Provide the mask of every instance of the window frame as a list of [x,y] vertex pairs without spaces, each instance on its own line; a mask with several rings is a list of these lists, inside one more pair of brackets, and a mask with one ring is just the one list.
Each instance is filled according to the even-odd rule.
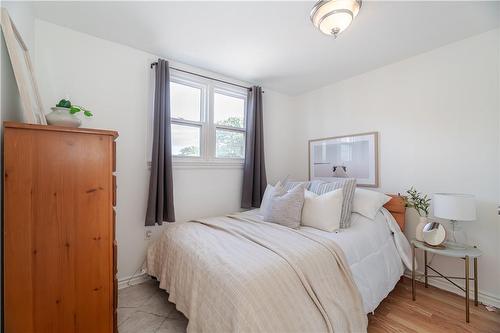
[[[248,91],[246,89],[243,94],[243,88],[237,89],[233,89],[239,87],[228,86],[230,85],[224,85],[220,83],[216,83],[212,88],[211,97],[212,95],[212,104],[210,108],[211,118],[210,125],[214,127],[210,130],[213,135],[213,150],[211,156],[216,159],[228,162],[231,161],[239,161],[242,163],[244,162],[244,158],[231,158],[217,157],[216,152],[217,144],[216,137],[217,129],[219,129],[234,132],[243,133],[244,137],[244,156],[246,152],[247,119],[247,96]],[[243,128],[236,127],[224,125],[217,125],[215,122],[215,93],[225,95],[231,97],[243,99],[244,103],[243,122]]]
[[[230,158],[216,157],[216,130],[219,129],[243,133],[244,137],[244,154],[246,154],[247,120],[247,113],[248,93],[247,89],[238,87],[190,74],[172,70],[170,76],[170,82],[173,82],[201,89],[200,118],[200,122],[171,117],[171,123],[183,126],[192,126],[200,128],[200,156],[186,156],[172,155],[172,159],[174,166],[195,166],[242,167],[244,163],[244,158]],[[215,93],[221,94],[232,97],[244,99],[243,128],[215,124]]]
[[199,144],[200,150],[200,156],[187,156],[173,155],[172,153],[172,158],[181,161],[192,161],[199,160],[203,156],[205,147],[203,147],[203,136],[206,129],[204,128],[206,116],[205,112],[206,108],[207,98],[207,93],[206,86],[201,82],[193,81],[177,75],[173,76],[171,74],[170,78],[170,82],[172,82],[194,88],[200,89],[200,121],[186,120],[186,119],[170,117],[171,124],[183,126],[196,127],[200,129],[200,140]]

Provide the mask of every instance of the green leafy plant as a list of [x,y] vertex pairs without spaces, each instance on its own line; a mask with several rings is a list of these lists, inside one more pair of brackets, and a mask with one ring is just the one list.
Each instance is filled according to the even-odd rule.
[[[245,137],[241,132],[227,131],[216,131],[217,157],[230,158],[242,158],[245,154],[244,150],[245,142],[244,143]],[[238,117],[229,117],[224,120],[218,122],[217,124],[231,127],[240,128],[244,128],[243,119]]]
[[56,105],[56,107],[67,108],[69,109],[69,113],[71,114],[75,114],[79,112],[83,112],[84,116],[88,117],[92,117],[93,116],[92,112],[88,110],[81,106],[76,105],[72,105],[70,100],[65,99],[61,99]]
[[405,201],[406,207],[410,207],[415,209],[419,215],[419,216],[426,217],[429,215],[429,209],[431,200],[428,196],[423,194],[419,192],[412,186],[409,190],[406,191],[409,197],[405,197]]
[[180,156],[199,156],[199,148],[195,146],[188,146],[183,148],[182,148],[179,153]]

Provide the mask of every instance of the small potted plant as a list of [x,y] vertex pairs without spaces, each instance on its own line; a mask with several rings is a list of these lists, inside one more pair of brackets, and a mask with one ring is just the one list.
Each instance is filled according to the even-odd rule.
[[51,108],[53,111],[45,116],[49,125],[53,125],[71,127],[79,127],[81,124],[81,120],[77,114],[82,114],[86,117],[89,118],[93,116],[92,112],[86,109],[81,106],[76,105],[72,105],[68,99],[61,99],[56,105],[56,106]]
[[427,218],[429,214],[429,210],[430,204],[431,199],[417,191],[413,186],[406,192],[409,196],[405,198],[406,207],[410,207],[415,209],[420,217],[420,221],[416,229],[416,239],[423,242],[423,229],[427,223]]

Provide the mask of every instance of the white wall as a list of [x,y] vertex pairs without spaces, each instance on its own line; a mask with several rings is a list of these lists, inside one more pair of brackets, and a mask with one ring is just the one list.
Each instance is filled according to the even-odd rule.
[[[84,122],[83,127],[116,129],[120,133],[117,148],[118,196],[117,206],[118,274],[122,279],[131,275],[140,267],[144,258],[146,247],[144,222],[149,176],[147,165],[147,144],[148,114],[151,110],[152,100],[151,96],[152,86],[150,63],[156,60],[157,56],[42,21],[37,20],[35,27],[36,67],[42,97],[46,111],[61,98],[69,96],[74,103],[84,105],[94,112],[94,119]],[[236,211],[240,208],[242,177],[242,168],[200,168],[178,167],[174,169],[174,196],[177,221],[199,217],[219,215]],[[288,110],[287,97],[266,89],[264,103],[266,127],[265,138],[268,148],[266,152],[269,174],[274,177],[287,167],[281,162],[287,157],[285,152],[269,154],[286,142],[283,135],[272,135]],[[173,64],[177,67],[187,67],[180,64]],[[276,163],[278,171],[273,170]],[[213,76],[217,74],[203,72]]]
[[[500,70],[498,72],[498,82],[499,82],[497,94],[499,111],[500,113]],[[497,265],[499,273],[500,275],[500,255],[498,255],[499,252],[500,254],[500,243],[498,246],[497,253]],[[500,219],[500,202],[498,202],[497,209],[497,215],[498,213],[497,219]],[[499,240],[500,238],[500,223],[497,223],[497,235],[499,235]],[[500,69],[500,50],[497,55],[498,57],[498,68]],[[500,45],[500,32],[497,36],[497,44]],[[500,134],[499,137],[499,145],[498,147],[499,149],[497,153],[499,157],[500,155]],[[500,192],[500,176],[498,180],[499,190],[499,194]],[[499,120],[500,122],[500,118],[499,116]],[[499,126],[500,128],[500,123]]]
[[284,178],[288,175],[292,176],[291,171],[293,168],[293,159],[294,143],[292,140],[296,124],[293,115],[294,106],[291,97],[277,93],[264,88],[264,131],[265,155],[267,178],[269,183],[274,183]]
[[[380,190],[392,193],[403,192],[413,185],[423,193],[444,192],[461,192],[474,194],[478,201],[478,222],[467,224],[466,229],[471,242],[479,245],[485,255],[479,259],[479,284],[483,299],[495,298],[500,302],[500,225],[496,210],[500,197],[499,193],[500,169],[499,153],[500,113],[499,90],[499,30],[497,29],[411,58],[296,97],[293,102],[297,107],[296,115],[295,156],[296,167],[291,172],[298,178],[307,178],[307,143],[309,139],[374,131],[378,131],[380,135]],[[463,262],[437,257],[432,262],[445,273],[456,275],[463,274]],[[407,236],[413,237],[416,224],[414,212],[410,212],[410,220],[406,230]]]

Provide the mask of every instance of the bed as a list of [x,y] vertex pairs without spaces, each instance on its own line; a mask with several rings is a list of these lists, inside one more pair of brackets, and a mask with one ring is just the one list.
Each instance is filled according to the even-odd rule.
[[189,319],[188,332],[364,332],[367,326],[367,313],[372,312],[394,287],[403,273],[405,260],[409,255],[405,251],[405,239],[399,227],[404,223],[404,205],[395,198],[385,206],[391,210],[381,209],[373,221],[355,213],[351,214],[351,228],[332,233],[304,226],[296,230],[263,221],[257,210],[226,216],[169,224],[159,239],[148,249],[147,273],[160,281],[160,288],[169,292],[169,299]]

